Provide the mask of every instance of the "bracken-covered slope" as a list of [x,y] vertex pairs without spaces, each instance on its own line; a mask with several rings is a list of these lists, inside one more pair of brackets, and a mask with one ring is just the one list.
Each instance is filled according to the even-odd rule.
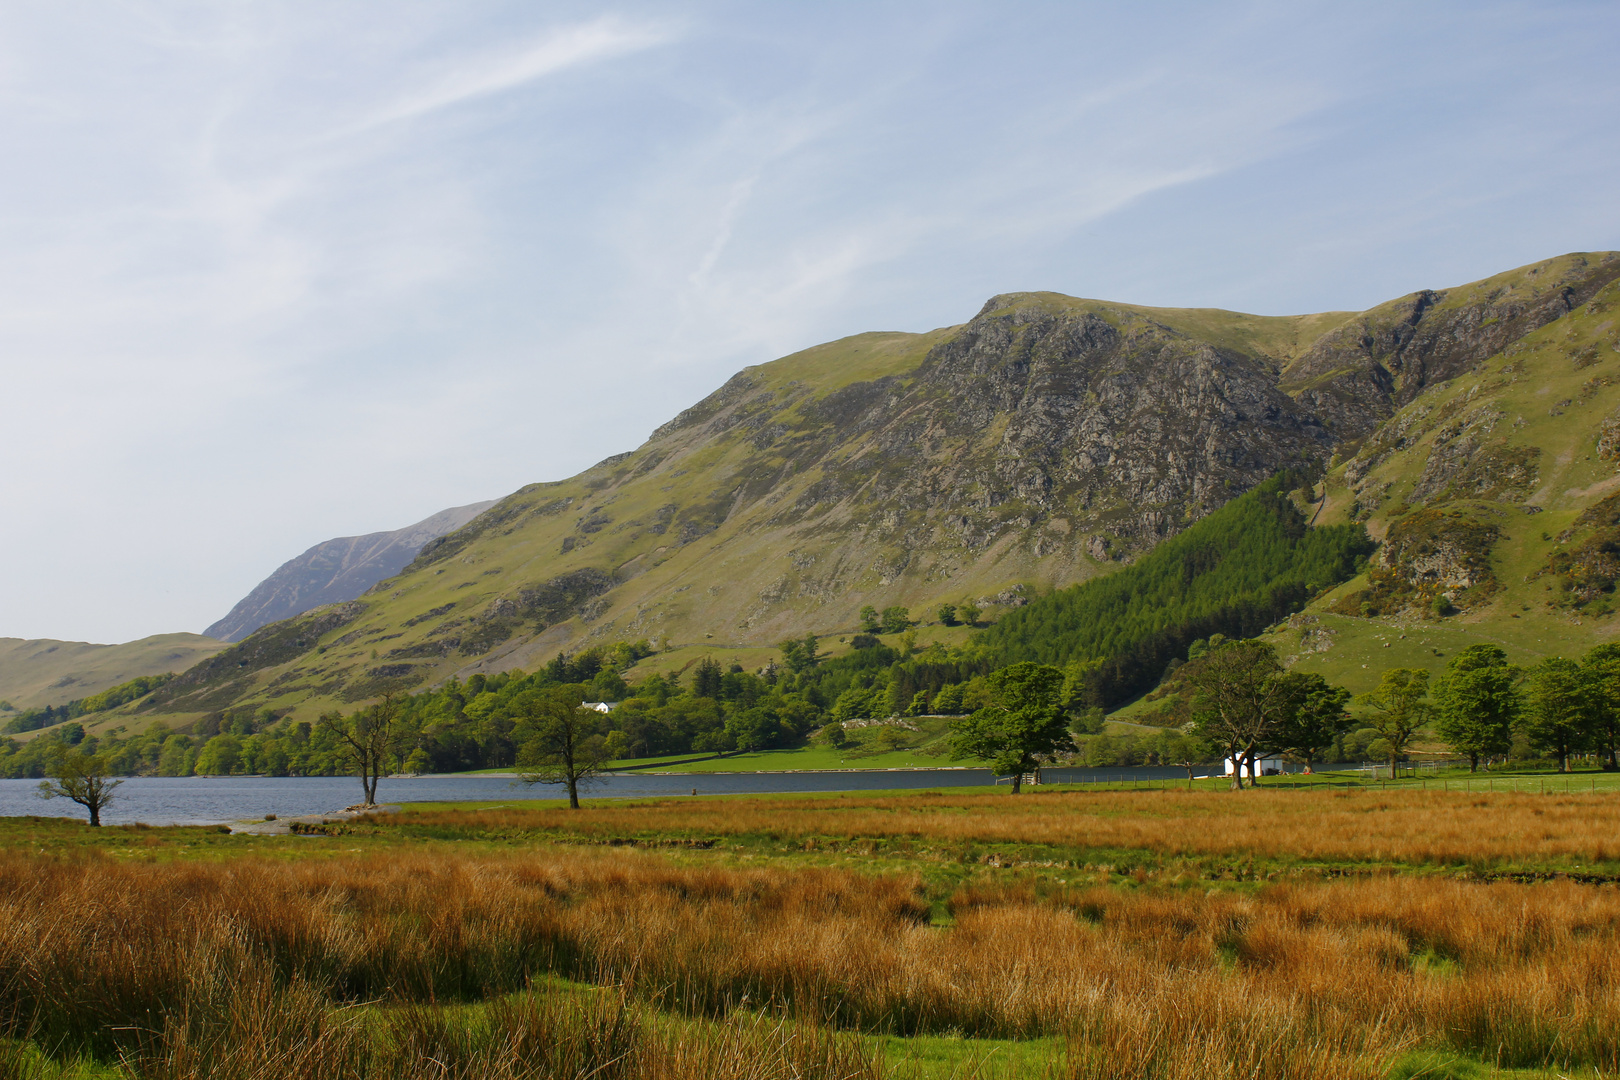
[[524,667],[589,641],[646,638],[682,643],[771,644],[791,634],[847,629],[861,605],[903,604],[919,612],[942,600],[1016,605],[1031,591],[1074,583],[1116,567],[1285,467],[1321,472],[1340,454],[1377,447],[1384,419],[1533,332],[1544,334],[1598,302],[1620,272],[1620,256],[1572,255],[1459,289],[1421,294],[1365,312],[1270,318],[1221,311],[1152,309],[1038,293],[995,297],[967,324],[924,334],[866,333],[747,370],[654,433],[645,445],[562,482],[532,485],[501,501],[465,527],[426,546],[410,566],[354,602],[267,627],[158,692],[162,709],[189,713],[243,702],[306,713],[440,681],[456,673]]
[[219,620],[204,631],[205,636],[228,642],[240,641],[259,627],[296,616],[315,607],[354,600],[378,581],[401,571],[428,542],[463,526],[493,504],[492,500],[444,510],[403,529],[323,541],[278,568]]

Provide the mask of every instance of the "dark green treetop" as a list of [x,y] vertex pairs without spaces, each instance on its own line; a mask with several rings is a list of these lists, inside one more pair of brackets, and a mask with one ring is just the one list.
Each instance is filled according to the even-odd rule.
[[1067,717],[1059,703],[1064,676],[1057,668],[1024,661],[991,673],[986,680],[992,704],[952,723],[951,747],[953,759],[974,758],[988,761],[998,774],[1013,776],[1013,793],[1020,791],[1022,775],[1038,766],[1037,756],[1074,748],[1067,727]]
[[1509,664],[1505,652],[1495,645],[1477,644],[1465,649],[1452,659],[1434,688],[1433,697],[1437,734],[1458,753],[1468,756],[1472,771],[1477,771],[1481,756],[1507,752],[1511,746],[1513,728],[1523,713],[1524,703],[1519,687],[1523,673]]

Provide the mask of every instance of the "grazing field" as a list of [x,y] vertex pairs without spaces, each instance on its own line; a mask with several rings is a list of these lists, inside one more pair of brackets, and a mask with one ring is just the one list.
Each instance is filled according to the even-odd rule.
[[89,828],[40,818],[0,821],[0,1013],[12,1039],[0,1043],[0,1077],[847,1077],[1012,1075],[1105,1080],[1620,1074],[1620,803],[1614,795],[1319,789],[1231,793],[1144,791],[694,799],[588,805],[585,810],[422,807],[295,837],[229,836],[203,829]]

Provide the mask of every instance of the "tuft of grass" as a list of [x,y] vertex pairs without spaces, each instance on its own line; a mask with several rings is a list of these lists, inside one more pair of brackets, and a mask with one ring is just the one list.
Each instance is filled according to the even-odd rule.
[[1480,1063],[1455,1053],[1438,1053],[1427,1051],[1417,1051],[1403,1055],[1394,1062],[1386,1074],[1386,1080],[1477,1080],[1482,1080],[1487,1074]]

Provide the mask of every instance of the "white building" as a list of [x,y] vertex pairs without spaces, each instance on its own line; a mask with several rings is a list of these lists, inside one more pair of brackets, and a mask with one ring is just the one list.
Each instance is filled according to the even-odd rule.
[[620,702],[609,702],[603,701],[593,702],[588,701],[580,703],[582,708],[590,709],[602,713],[609,713],[619,706]]
[[[1262,776],[1269,774],[1281,774],[1284,770],[1284,760],[1279,756],[1273,757],[1259,757],[1254,760],[1254,772]],[[1240,764],[1240,760],[1235,758],[1229,758],[1224,761],[1224,776],[1232,776],[1237,770]]]

